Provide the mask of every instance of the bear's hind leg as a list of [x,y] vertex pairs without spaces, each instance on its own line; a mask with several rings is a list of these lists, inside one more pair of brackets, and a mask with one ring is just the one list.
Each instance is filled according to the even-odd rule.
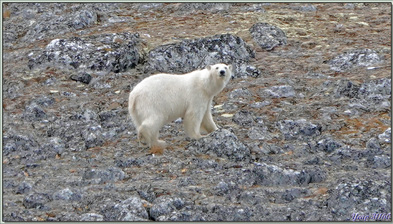
[[161,124],[158,120],[155,121],[153,120],[149,121],[144,121],[138,130],[138,136],[140,140],[144,139],[149,147],[154,147],[165,148],[166,145],[164,141],[158,139],[159,134],[159,130],[162,125]]
[[147,126],[143,125],[140,125],[138,129],[138,138],[139,146],[142,147],[143,145],[147,145],[149,148],[151,145],[151,134]]

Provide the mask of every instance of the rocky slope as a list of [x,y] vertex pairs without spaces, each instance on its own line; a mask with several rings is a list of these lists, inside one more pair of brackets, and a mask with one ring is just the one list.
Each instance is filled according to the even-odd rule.
[[[383,3],[334,4],[168,3],[133,4],[129,3],[3,3],[3,155],[2,159],[3,221],[223,221],[341,221],[355,219],[367,219],[391,220],[391,5]],[[130,90],[145,77],[156,72],[184,73],[217,62],[231,63],[235,68],[235,75],[224,91],[216,97],[212,108],[215,121],[222,128],[197,142],[184,136],[181,118],[163,127],[160,134],[170,147],[161,155],[149,154],[147,149],[138,147],[135,129],[127,115],[127,101]]]

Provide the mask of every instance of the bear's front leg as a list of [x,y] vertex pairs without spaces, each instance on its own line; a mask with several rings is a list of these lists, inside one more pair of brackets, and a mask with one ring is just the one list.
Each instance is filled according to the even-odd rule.
[[206,110],[204,114],[204,116],[202,120],[201,127],[201,131],[207,131],[205,132],[210,133],[218,129],[212,117],[211,110],[211,104],[212,100],[210,100]]
[[200,129],[202,121],[204,114],[202,110],[200,109],[195,110],[191,109],[190,109],[185,113],[184,120],[184,124],[185,130],[187,134],[190,138],[196,139],[200,139],[202,136],[200,133]]

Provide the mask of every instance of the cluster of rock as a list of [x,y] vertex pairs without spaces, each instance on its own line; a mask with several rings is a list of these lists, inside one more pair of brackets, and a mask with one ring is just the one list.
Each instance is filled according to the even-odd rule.
[[[391,166],[391,129],[385,123],[365,134],[365,145],[331,134],[342,127],[333,121],[338,114],[351,118],[368,113],[389,113],[391,106],[391,78],[377,78],[358,83],[348,79],[335,80],[325,74],[309,73],[304,75],[304,79],[320,79],[324,81],[319,87],[299,86],[293,77],[262,87],[262,71],[251,62],[255,55],[255,50],[240,37],[230,34],[220,34],[162,45],[143,53],[140,34],[129,32],[90,34],[88,29],[94,26],[105,26],[109,23],[132,22],[133,18],[119,14],[119,5],[110,3],[88,4],[58,3],[54,4],[32,3],[17,3],[6,6],[13,14],[4,21],[3,36],[4,48],[15,49],[44,40],[45,44],[23,51],[29,62],[21,65],[23,72],[38,76],[51,72],[69,74],[67,81],[58,74],[40,79],[37,84],[30,79],[22,80],[17,76],[4,76],[3,97],[12,102],[21,100],[22,104],[3,105],[3,200],[4,208],[3,219],[7,221],[40,221],[37,216],[49,221],[313,221],[349,221],[353,212],[364,214],[371,212],[385,214],[391,213],[391,182],[389,170]],[[190,141],[181,136],[182,126],[176,122],[163,127],[166,141],[189,142],[174,151],[168,150],[161,156],[151,155],[137,149],[135,130],[129,120],[124,100],[132,85],[122,83],[139,75],[158,73],[184,73],[220,62],[234,65],[234,78],[245,78],[253,84],[243,87],[243,79],[230,86],[224,104],[212,109],[215,119],[227,119],[231,125],[222,127],[202,139]],[[379,51],[371,49],[354,49],[335,56],[326,61],[332,72],[347,72],[353,69],[373,70],[385,62]],[[179,15],[206,11],[225,14],[235,6],[247,11],[264,12],[262,3],[237,6],[229,3],[179,4],[151,3],[135,5],[135,12],[144,13],[153,10],[172,9]],[[278,27],[267,23],[257,23],[247,28],[255,43],[267,53],[274,53],[288,43],[285,32]],[[302,105],[295,104],[305,98],[307,87],[313,91],[310,95],[325,98],[312,116],[321,116],[319,120],[304,116]],[[294,5],[289,7],[300,12],[313,13],[319,9],[313,5]],[[277,114],[277,121],[270,121],[266,114]],[[97,80],[93,73],[104,77]],[[33,93],[25,97],[24,90]],[[253,87],[258,86],[258,90],[253,93]],[[274,104],[280,107],[270,109]]]

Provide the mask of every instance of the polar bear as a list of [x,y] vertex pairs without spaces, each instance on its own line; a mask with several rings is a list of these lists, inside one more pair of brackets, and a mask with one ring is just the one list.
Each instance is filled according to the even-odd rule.
[[208,65],[205,69],[194,71],[183,75],[167,74],[157,74],[146,78],[134,87],[129,96],[129,103],[128,107],[131,118],[137,130],[139,143],[144,142],[152,149],[155,148],[163,149],[166,145],[164,141],[158,139],[159,131],[165,124],[174,120],[180,117],[183,118],[185,131],[188,136],[194,139],[202,138],[201,131],[209,133],[218,129],[213,120],[211,112],[211,105],[214,96],[221,92],[232,77],[232,65],[220,64]]

